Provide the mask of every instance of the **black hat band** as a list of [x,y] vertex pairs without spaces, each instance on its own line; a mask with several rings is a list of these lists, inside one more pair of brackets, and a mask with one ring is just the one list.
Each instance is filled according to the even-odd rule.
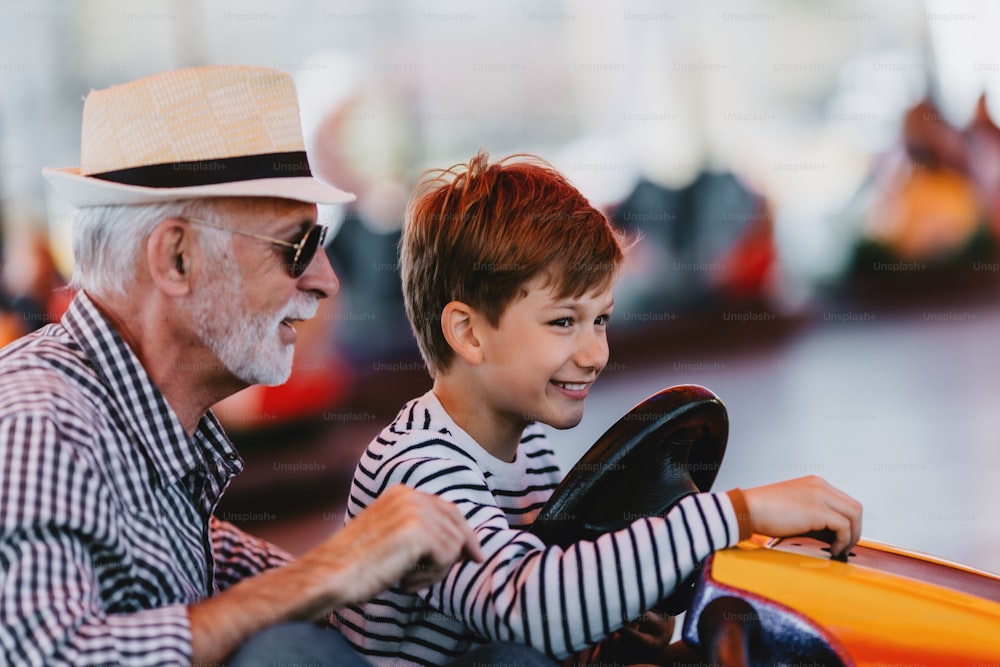
[[127,185],[157,188],[179,188],[260,179],[299,177],[312,177],[306,151],[292,151],[215,159],[164,163],[91,174],[91,177]]

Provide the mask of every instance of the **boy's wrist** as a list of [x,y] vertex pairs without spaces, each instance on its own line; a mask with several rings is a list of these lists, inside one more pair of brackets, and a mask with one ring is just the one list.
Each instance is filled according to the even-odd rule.
[[736,488],[726,491],[737,519],[739,530],[739,541],[748,539],[752,536],[753,532],[752,522],[747,502],[744,494],[741,489]]

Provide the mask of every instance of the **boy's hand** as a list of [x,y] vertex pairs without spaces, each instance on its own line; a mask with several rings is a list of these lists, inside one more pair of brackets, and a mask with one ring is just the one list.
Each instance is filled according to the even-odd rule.
[[663,657],[669,655],[670,642],[674,629],[674,618],[666,613],[650,610],[607,637],[599,643],[589,649],[570,657],[563,663],[563,667],[599,667],[607,665],[651,665],[674,664],[667,660]]
[[651,610],[629,624],[624,625],[615,636],[616,653],[622,659],[625,664],[648,663],[662,664],[661,657],[668,648],[674,631],[674,618],[666,614]]
[[775,537],[793,536],[828,528],[836,534],[836,539],[831,545],[831,554],[835,556],[845,553],[856,544],[861,535],[862,519],[862,506],[854,499],[832,486],[823,479],[814,475],[743,490],[753,532]]

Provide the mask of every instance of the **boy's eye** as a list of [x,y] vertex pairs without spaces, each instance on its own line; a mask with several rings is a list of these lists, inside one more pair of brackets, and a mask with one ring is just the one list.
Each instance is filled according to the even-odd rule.
[[606,314],[598,316],[595,320],[595,324],[599,326],[607,326],[611,321],[611,316]]
[[572,318],[566,317],[560,318],[554,320],[548,323],[552,326],[563,328],[567,328],[572,326],[573,322]]

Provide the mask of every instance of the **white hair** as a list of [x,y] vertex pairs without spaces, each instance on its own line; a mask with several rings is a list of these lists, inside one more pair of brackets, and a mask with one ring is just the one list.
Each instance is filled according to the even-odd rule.
[[[181,200],[162,203],[139,205],[115,205],[79,208],[73,223],[72,246],[74,265],[71,286],[97,296],[125,295],[129,285],[135,282],[138,263],[148,238],[157,225],[166,219],[180,217],[195,217],[213,219],[219,207],[225,203],[209,200]],[[219,257],[231,247],[231,235],[219,230],[204,228],[204,251],[211,257]]]

